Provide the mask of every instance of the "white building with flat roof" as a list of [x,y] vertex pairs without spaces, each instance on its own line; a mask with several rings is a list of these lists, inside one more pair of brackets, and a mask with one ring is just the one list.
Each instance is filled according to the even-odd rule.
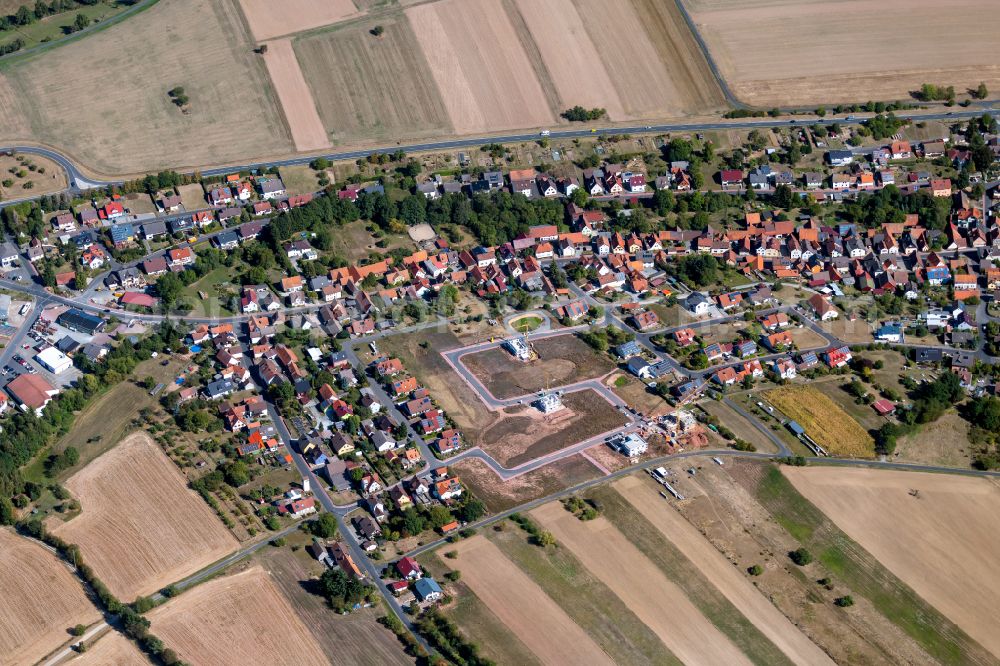
[[527,341],[525,336],[518,337],[505,340],[501,346],[505,349],[519,360],[524,361],[528,361],[533,359],[534,353]]
[[558,393],[553,391],[540,392],[538,397],[533,404],[541,413],[547,415],[564,409],[564,406]]
[[36,354],[35,359],[38,362],[46,369],[55,374],[59,374],[68,370],[72,367],[72,361],[65,354],[54,347],[49,347]]
[[620,433],[608,439],[608,444],[613,448],[629,458],[634,458],[640,456],[648,450],[648,444],[642,437],[635,433]]

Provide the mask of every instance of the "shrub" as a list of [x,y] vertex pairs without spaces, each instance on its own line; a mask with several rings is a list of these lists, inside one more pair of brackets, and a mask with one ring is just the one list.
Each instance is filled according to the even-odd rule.
[[846,608],[854,605],[854,600],[850,595],[846,595],[835,599],[834,604],[839,607]]
[[813,558],[810,552],[806,549],[801,547],[789,553],[790,558],[796,565],[803,566],[807,565],[812,562]]
[[752,576],[760,576],[764,571],[763,567],[759,564],[755,564],[747,569],[748,574]]

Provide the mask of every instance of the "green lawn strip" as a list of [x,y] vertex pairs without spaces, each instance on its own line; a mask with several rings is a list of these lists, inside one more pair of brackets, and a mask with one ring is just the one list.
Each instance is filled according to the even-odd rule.
[[611,590],[598,580],[565,548],[541,548],[528,542],[524,532],[509,527],[505,532],[491,532],[488,537],[554,601],[619,664],[682,664],[660,640]]
[[942,663],[991,663],[995,661],[984,649],[957,626],[928,604],[908,586],[879,563],[874,557],[835,526],[824,514],[797,491],[777,467],[771,466],[757,488],[757,498],[776,520],[820,562],[856,594],[868,598],[878,611],[910,636],[934,658]]
[[636,511],[627,500],[611,488],[603,487],[589,491],[589,495],[602,505],[602,514],[611,522],[673,582],[681,588],[693,604],[754,663],[767,665],[792,664],[785,654],[762,633],[700,572],[696,565],[689,560],[652,524]]
[[[471,643],[477,644],[481,650],[481,654],[498,664],[519,664],[529,665],[540,664],[539,660],[519,638],[511,632],[503,622],[463,583],[460,581],[455,583],[446,583],[450,593],[455,594],[455,601],[444,610],[446,616],[454,622]],[[443,580],[444,573],[448,571],[437,558],[443,554],[439,551],[433,556],[421,557],[420,564],[439,580]]]

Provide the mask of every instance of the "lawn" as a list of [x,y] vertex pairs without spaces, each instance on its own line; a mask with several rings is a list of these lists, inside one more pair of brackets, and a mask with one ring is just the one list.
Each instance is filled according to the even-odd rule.
[[[62,38],[71,34],[70,29],[79,14],[84,15],[92,23],[104,21],[122,12],[128,8],[129,4],[106,0],[90,6],[77,5],[72,10],[49,16],[25,26],[14,27],[9,30],[0,32],[0,41],[6,43],[18,38],[24,41],[26,49]],[[25,2],[21,3],[32,7],[31,3]]]
[[313,193],[319,190],[318,173],[307,165],[293,165],[291,166],[283,166],[279,169],[279,173],[287,191],[290,194],[302,194]]
[[940,663],[974,663],[983,658],[982,648],[885,568],[878,561],[840,530],[820,511],[797,491],[776,466],[768,465],[755,490],[756,498],[790,534],[813,554],[815,558],[856,593],[865,597],[888,619],[899,627]]
[[602,486],[589,492],[589,496],[598,501],[602,508],[602,514],[673,582],[683,590],[694,605],[754,663],[767,664],[789,664],[787,657],[748,619],[700,572],[697,566],[688,559],[653,525],[614,489]]
[[[182,300],[192,306],[191,314],[202,316],[234,315],[234,313],[230,306],[233,298],[236,294],[235,288],[230,281],[230,269],[226,267],[220,267],[204,275],[201,279],[185,288]],[[206,294],[208,298],[202,299],[199,292]]]
[[533,315],[526,315],[514,319],[509,322],[511,327],[520,332],[528,332],[536,330],[541,325],[543,321],[541,317]]
[[775,445],[749,421],[723,402],[709,399],[700,402],[699,406],[711,415],[716,417],[721,425],[731,430],[737,437],[753,444],[760,451],[775,451]]
[[844,411],[838,404],[827,395],[813,387],[805,386],[787,386],[764,392],[765,396],[776,408],[803,427],[808,435],[833,455],[870,458],[874,456],[874,441],[861,425]]

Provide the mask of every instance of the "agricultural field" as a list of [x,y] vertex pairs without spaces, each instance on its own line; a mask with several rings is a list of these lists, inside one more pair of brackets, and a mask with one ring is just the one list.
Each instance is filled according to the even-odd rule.
[[[253,53],[253,44],[234,1],[166,0],[106,30],[5,67],[0,80],[0,140],[37,141],[58,147],[84,166],[98,173],[124,174],[231,162],[291,152],[293,145],[273,95],[261,57]],[[181,85],[190,101],[185,111],[174,105],[166,92]]]
[[254,38],[259,42],[335,23],[359,14],[353,0],[283,0],[279,3],[269,0],[238,0]]
[[497,399],[507,399],[535,393],[546,388],[555,388],[603,376],[615,369],[615,365],[604,355],[598,353],[574,335],[567,334],[530,341],[539,356],[537,360],[525,363],[517,360],[505,350],[498,348],[463,356],[461,361]]
[[874,441],[864,428],[827,395],[815,388],[807,386],[787,386],[766,391],[764,395],[776,408],[803,427],[808,435],[832,455],[862,457],[872,457],[874,453]]
[[464,134],[551,125],[556,118],[511,20],[500,0],[442,0],[433,3],[417,5],[406,9],[406,15],[413,28],[418,46],[423,51],[452,125],[456,133]]
[[[325,654],[336,655],[336,663],[373,663],[403,666],[413,663],[411,658],[407,656],[395,635],[378,623],[377,618],[384,613],[380,607],[356,610],[347,615],[341,615],[331,612],[323,597],[310,591],[310,586],[322,573],[324,566],[311,557],[303,547],[293,551],[290,547],[261,549],[256,555],[251,566],[262,566],[270,575],[270,579],[281,591],[296,616],[309,619],[306,624],[310,633]],[[309,541],[305,535],[289,535],[289,545],[303,545]]]
[[32,664],[73,638],[66,631],[77,624],[88,625],[100,619],[101,614],[89,599],[78,579],[57,557],[39,545],[16,535],[6,529],[0,529],[0,598],[0,653],[5,664]]
[[[684,0],[732,92],[743,102],[763,106],[855,102],[860,89],[868,99],[907,99],[923,82],[954,86],[960,94],[984,81],[991,90],[1000,86],[1000,46],[994,36],[1000,28],[1000,21],[990,0],[962,0],[945,5],[928,0],[886,0],[873,5],[855,0],[842,3],[818,2],[814,0]],[[920,33],[930,25],[940,35],[960,35],[966,48],[955,50],[947,39],[923,39]],[[886,35],[885,25],[894,26]],[[907,58],[894,57],[906,52]]]
[[68,479],[64,485],[82,505],[82,514],[53,529],[54,533],[68,542],[78,544],[87,562],[115,595],[124,599],[149,594],[196,571],[235,550],[238,544],[203,500],[187,487],[185,478],[146,433],[137,431]]
[[106,666],[110,664],[117,666],[144,666],[151,663],[132,641],[117,631],[110,630],[95,640],[89,642],[85,653],[77,653],[67,662],[75,666]]
[[995,630],[1000,624],[1000,580],[985,553],[995,553],[1000,547],[1000,488],[994,480],[923,473],[845,468],[786,468],[782,471],[795,488],[849,536],[919,595],[995,656],[1000,658],[1000,638]]
[[305,152],[327,148],[331,145],[294,51],[290,39],[270,41],[263,58],[289,128],[296,151]]
[[53,161],[43,157],[25,154],[19,155],[10,155],[2,154],[0,158],[0,197],[4,200],[38,196],[49,193],[62,191],[68,186],[66,172]]
[[239,573],[214,579],[182,594],[148,614],[152,631],[176,652],[180,658],[189,663],[220,664],[272,663],[329,664],[320,646],[267,572],[262,567],[254,567]]
[[[840,529],[796,490],[776,465],[739,459],[726,459],[723,467],[710,463],[697,465],[697,477],[684,473],[689,464],[676,463],[666,466],[687,500],[673,504],[683,517],[735,566],[744,571],[755,565],[762,569],[752,582],[794,624],[838,663],[993,663],[986,652]],[[787,553],[802,546],[813,556],[813,563],[801,567],[793,564]],[[843,596],[852,596],[855,604],[843,610],[833,602]]]
[[405,16],[399,14],[379,21],[385,32],[377,38],[370,34],[372,24],[365,22],[295,40],[295,50],[323,126],[333,140],[339,143],[362,140],[381,141],[444,135],[452,131],[444,101],[430,72],[429,65]]

